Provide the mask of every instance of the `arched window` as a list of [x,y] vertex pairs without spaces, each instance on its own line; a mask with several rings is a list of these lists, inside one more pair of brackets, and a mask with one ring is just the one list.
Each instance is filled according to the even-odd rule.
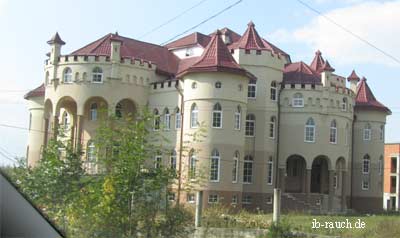
[[210,181],[215,182],[219,182],[220,161],[220,154],[218,150],[214,149],[212,152],[211,156],[210,171]]
[[367,123],[364,128],[363,135],[364,142],[365,141],[370,141],[371,139],[371,125],[368,123]]
[[175,127],[176,129],[180,129],[181,127],[181,116],[180,109],[177,107],[175,110]]
[[156,109],[155,108],[153,112],[154,116],[154,123],[153,128],[156,132],[157,131],[160,129],[160,118],[159,111]]
[[92,103],[90,106],[90,117],[89,117],[91,121],[96,121],[97,119],[97,110],[98,108],[97,103]]
[[274,139],[275,139],[275,127],[276,119],[274,116],[270,118],[269,129],[269,138]]
[[384,141],[384,125],[381,125],[380,128],[380,140],[383,141]]
[[306,123],[305,127],[305,131],[304,140],[306,142],[315,142],[315,123],[313,119],[311,118],[309,118]]
[[96,173],[96,168],[97,158],[96,149],[95,145],[93,141],[89,141],[87,145],[86,158],[86,166],[89,174],[92,174]]
[[349,125],[350,124],[346,123],[345,132],[345,136],[344,134],[345,138],[345,145],[348,145],[349,135],[350,137],[349,132]]
[[294,95],[292,101],[292,106],[295,107],[304,107],[304,101],[303,97],[301,93],[297,93],[295,94]]
[[236,130],[240,130],[241,126],[241,109],[240,105],[238,105],[235,112],[234,117],[234,129]]
[[347,111],[347,98],[343,98],[342,100],[342,104],[341,109],[343,111]]
[[195,179],[196,177],[197,158],[196,157],[193,149],[192,149],[189,154],[189,168],[188,170],[189,174],[189,178],[191,179]]
[[176,152],[177,151],[173,150],[170,155],[170,167],[172,170],[176,170],[177,166],[177,159]]
[[363,157],[363,161],[362,172],[364,174],[369,174],[370,170],[370,158],[368,154],[367,154]]
[[157,152],[154,159],[154,168],[157,169],[161,168],[162,162],[162,156],[161,152],[157,151]]
[[254,115],[252,114],[248,114],[246,117],[246,123],[245,132],[245,136],[252,137],[256,136],[255,135],[255,119],[256,119]]
[[99,67],[95,67],[92,72],[92,82],[95,83],[102,83],[103,81],[103,70]]
[[164,110],[164,127],[165,125],[164,129],[166,130],[170,130],[171,126],[170,123],[171,125],[170,121],[171,122],[170,118],[171,118],[169,111],[168,107],[167,109],[166,107]]
[[383,156],[381,155],[378,162],[378,167],[379,175],[382,175],[383,173],[384,164],[383,160]]
[[117,118],[122,118],[122,105],[121,103],[117,103],[115,110],[115,114]]
[[68,67],[66,68],[65,68],[63,76],[63,82],[66,83],[72,83],[72,70]]
[[257,98],[256,97],[256,81],[250,81],[248,85],[248,98],[253,99]]
[[192,128],[197,128],[198,126],[198,108],[196,104],[194,102],[191,107],[191,121],[190,119],[191,125],[190,123],[191,127]]
[[215,128],[222,128],[222,108],[220,104],[218,103],[216,103],[213,108],[212,119],[212,127]]
[[252,183],[253,167],[253,157],[250,155],[246,155],[244,159],[243,177],[243,183],[247,183],[248,184]]
[[70,125],[70,118],[69,114],[65,111],[63,114],[63,126],[66,131],[69,127]]
[[274,81],[271,82],[270,93],[270,98],[272,101],[276,101],[277,99],[277,93],[276,82]]
[[331,122],[330,129],[330,135],[329,139],[330,143],[335,144],[337,143],[337,127],[336,120],[332,120]]
[[238,172],[239,164],[239,158],[240,156],[239,151],[236,151],[234,154],[233,160],[232,175],[232,183],[237,183],[238,179],[238,174],[239,170]]
[[75,81],[79,81],[79,72],[76,72],[75,75]]
[[270,156],[267,163],[267,183],[268,185],[272,185],[273,181],[273,160],[272,156]]
[[218,81],[218,82],[215,83],[215,88],[219,89],[220,88],[222,87],[222,83]]

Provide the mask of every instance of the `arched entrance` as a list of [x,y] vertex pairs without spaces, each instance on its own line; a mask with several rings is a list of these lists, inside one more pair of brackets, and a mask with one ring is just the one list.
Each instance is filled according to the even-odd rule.
[[118,118],[135,117],[135,115],[137,112],[137,107],[134,101],[126,98],[121,100],[115,105],[115,116]]
[[285,179],[285,192],[292,193],[298,193],[305,192],[306,188],[306,161],[302,156],[298,155],[292,155],[287,159],[286,164],[286,171],[287,175]]
[[329,192],[329,160],[327,157],[323,156],[319,156],[314,159],[314,160],[312,164],[311,175],[311,193],[321,193],[328,194]]

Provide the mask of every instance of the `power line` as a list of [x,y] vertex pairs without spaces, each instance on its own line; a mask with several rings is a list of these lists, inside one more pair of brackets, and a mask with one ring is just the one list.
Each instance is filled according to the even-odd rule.
[[226,11],[237,5],[243,1],[244,0],[240,0],[236,2],[223,9],[215,14],[207,18],[194,26],[193,26],[181,33],[177,35],[162,43],[160,44],[163,45],[164,45],[181,36],[192,30],[205,23],[216,17]]
[[314,8],[308,4],[301,0],[295,0],[307,8],[321,16],[333,24],[340,28],[344,31],[361,41],[380,52],[386,56],[390,58],[396,62],[400,64],[400,60],[394,56],[381,49],[362,37],[343,26],[338,23],[331,18],[327,16],[320,11]]
[[202,0],[189,8],[180,13],[174,17],[170,19],[156,27],[150,30],[137,38],[140,39],[154,32],[164,26],[168,24],[182,16],[191,10],[195,8],[203,3],[207,1],[208,0]]

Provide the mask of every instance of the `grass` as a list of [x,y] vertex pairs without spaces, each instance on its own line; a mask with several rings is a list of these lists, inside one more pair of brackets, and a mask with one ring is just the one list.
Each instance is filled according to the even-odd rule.
[[[373,238],[400,237],[400,215],[394,214],[368,215],[336,215],[332,216],[322,215],[313,215],[301,213],[289,213],[281,216],[281,219],[288,223],[292,231],[295,231],[314,234],[328,235],[348,238]],[[233,209],[221,206],[215,206],[205,210],[203,216],[203,226],[208,227],[233,228],[243,228],[270,229],[272,221],[272,213],[265,214],[261,212],[251,213],[243,210],[235,211]],[[313,229],[312,226],[313,219],[325,225],[325,222],[344,222],[349,221],[353,227],[352,229],[348,228],[341,228],[327,229],[325,228]],[[365,228],[353,228],[357,221],[361,221],[365,223]],[[334,225],[337,223],[328,223]]]

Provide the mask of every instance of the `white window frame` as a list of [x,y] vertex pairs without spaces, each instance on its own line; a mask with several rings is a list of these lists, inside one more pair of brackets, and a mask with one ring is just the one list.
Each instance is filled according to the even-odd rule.
[[234,155],[233,161],[232,174],[231,173],[232,177],[232,183],[238,183],[239,166],[239,153],[237,150]]
[[277,102],[277,90],[276,81],[272,81],[270,87],[271,85],[270,90],[270,99],[275,102],[276,100]]
[[93,141],[89,141],[87,145],[86,156],[86,167],[88,171],[89,174],[93,174],[97,172],[97,151],[96,147]]
[[266,203],[269,205],[273,204],[273,200],[272,196],[268,196],[267,199]]
[[181,129],[181,115],[180,110],[178,107],[175,112],[175,129]]
[[[103,83],[103,72],[102,68],[98,67],[95,67],[92,71],[92,83],[99,83],[99,84]],[[98,71],[100,72],[97,72]]]
[[380,128],[380,140],[383,141],[384,141],[384,135],[385,137],[384,133],[385,135],[384,131],[385,133],[384,125],[381,125]]
[[92,103],[90,106],[90,118],[89,116],[90,121],[96,121],[98,116],[98,113],[97,112],[98,108],[97,103]]
[[[255,137],[255,129],[256,119],[254,115],[255,114],[249,114],[246,116],[245,129],[245,136],[248,137]],[[247,118],[251,116],[252,117],[254,117],[254,119],[249,119]],[[253,128],[250,130],[248,130],[248,128]],[[252,133],[247,133],[251,131],[252,131]],[[252,125],[251,127],[249,126]]]
[[188,172],[188,176],[190,180],[196,180],[197,171],[197,159],[195,154],[194,151],[191,151],[189,155],[189,161]]
[[235,112],[234,117],[234,129],[236,130],[240,130],[241,128],[241,108],[242,107],[238,106]]
[[159,113],[160,112],[156,109],[154,109],[153,115],[154,113],[153,129],[155,131],[159,131],[161,126],[161,119]]
[[[269,138],[271,139],[275,139],[275,135],[276,121],[276,117],[272,116],[270,119],[269,126]],[[271,134],[272,132],[272,136]]]
[[195,196],[195,195],[191,193],[189,194],[188,192],[187,197],[186,199],[188,203],[195,203],[195,199],[196,201]]
[[161,168],[162,164],[162,156],[161,154],[157,154],[154,159],[154,168],[157,169]]
[[[257,91],[257,87],[256,83],[249,83],[248,85],[248,89],[247,98],[250,99],[256,99]],[[250,96],[250,92],[253,92],[255,93],[252,93]]]
[[244,205],[248,204],[252,204],[252,200],[253,200],[251,195],[244,195],[242,198],[242,204],[246,204]]
[[169,193],[168,196],[168,201],[172,202],[175,201],[176,196],[175,193]]
[[329,142],[332,144],[337,144],[337,125],[336,120],[332,120],[334,121],[331,121],[329,137]]
[[366,141],[370,141],[372,136],[372,132],[371,127],[369,123],[367,123],[364,128],[363,133],[363,140]]
[[177,156],[175,150],[173,150],[170,155],[170,169],[175,170],[177,169]]
[[235,195],[232,195],[231,204],[237,204],[238,202],[238,198],[237,194],[233,194]]
[[[221,164],[220,154],[218,150],[214,149],[212,152],[210,160],[210,172],[209,176],[210,182],[219,182],[220,176],[220,162]],[[216,164],[216,165],[214,164],[215,162]]]
[[[212,115],[212,119],[211,123],[212,128],[214,128],[221,129],[223,126],[223,115],[222,106],[218,103],[216,103],[213,108]],[[219,116],[219,127],[218,125],[214,125],[214,122],[218,123],[217,119]],[[216,109],[216,108],[219,104],[219,109]]]
[[198,114],[199,116],[197,104],[195,103],[193,103],[191,107],[190,123],[190,127],[193,128],[198,128],[198,123],[199,125],[198,118]]
[[333,185],[334,189],[337,189],[338,187],[338,176],[335,172],[335,175],[333,177]]
[[208,204],[214,204],[219,202],[219,198],[218,194],[210,194],[208,197]]
[[169,110],[167,107],[164,111],[164,129],[165,131],[169,131],[171,128],[171,113],[170,115]]
[[346,112],[347,110],[347,98],[343,98],[342,101],[341,111]]
[[72,72],[71,68],[68,67],[64,69],[63,76],[63,83],[66,84],[71,84],[73,82],[72,79]]
[[[362,180],[362,190],[369,190],[370,186],[369,185],[369,181],[365,180]],[[366,185],[368,186],[365,186]]]
[[[306,124],[305,123],[304,136],[304,142],[311,143],[315,143],[316,132],[316,128],[314,119],[312,118],[308,118]],[[312,132],[312,140],[309,140],[308,136],[309,132]],[[311,123],[312,121],[312,124],[309,124],[309,122]]]
[[363,158],[362,169],[362,173],[365,174],[369,174],[370,172],[371,161],[369,155],[365,155]]
[[272,185],[273,183],[273,160],[272,156],[270,156],[267,163],[267,183],[268,185]]
[[[243,184],[252,184],[253,182],[254,159],[252,156],[248,155],[247,155],[244,160],[243,167]],[[248,164],[251,166],[248,168],[246,168],[246,164]],[[245,159],[248,158],[250,159]]]
[[296,93],[293,95],[292,102],[292,107],[297,107],[299,108],[304,107],[304,99],[302,94],[300,93]]

